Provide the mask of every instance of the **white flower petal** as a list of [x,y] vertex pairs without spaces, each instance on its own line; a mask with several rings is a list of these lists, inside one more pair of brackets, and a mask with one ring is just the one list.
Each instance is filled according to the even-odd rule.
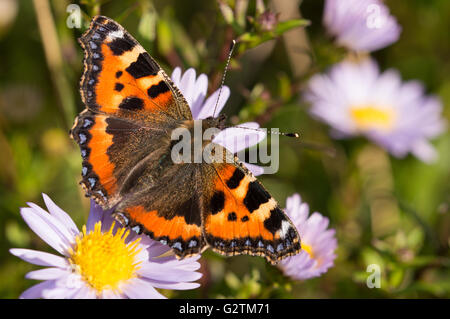
[[[90,202],[90,210],[86,226],[87,231],[95,230],[94,229],[95,225],[98,221],[103,221],[103,216],[105,213],[102,209],[95,201],[91,199]],[[103,222],[102,222],[102,226],[103,226]]]
[[[202,255],[197,255],[192,257],[179,260],[172,256],[170,257],[165,257],[169,259],[165,261],[164,262],[165,266],[168,267],[175,267],[179,269],[190,270],[196,270],[200,268],[200,263],[196,262],[201,256]],[[153,258],[152,261],[156,261],[164,258]]]
[[111,290],[104,290],[102,293],[102,299],[124,299],[125,297],[118,292]]
[[429,164],[435,162],[438,156],[436,149],[429,143],[425,140],[418,140],[412,147],[412,153],[418,158],[424,162]]
[[30,228],[43,240],[53,248],[57,251],[63,255],[67,255],[67,249],[69,248],[69,244],[64,236],[62,236],[60,232],[56,231],[52,225],[48,223],[48,220],[44,219],[41,215],[30,208],[21,208],[21,214],[23,218]]
[[195,283],[187,282],[188,283],[182,282],[174,283],[161,281],[155,280],[150,280],[149,278],[149,281],[153,287],[155,287],[161,289],[183,290],[187,290],[194,289],[198,288],[200,285],[199,283]]
[[41,269],[34,271],[32,271],[26,274],[25,278],[29,279],[40,280],[56,280],[68,274],[68,269],[54,268],[43,268],[45,269]]
[[43,291],[48,290],[50,290],[55,288],[55,281],[44,281],[29,288],[22,293],[20,297],[22,299],[37,299],[42,297]]
[[286,201],[286,211],[289,212],[289,216],[293,218],[293,217],[298,215],[300,210],[301,198],[299,194],[297,193],[295,193],[287,198]]
[[259,123],[249,122],[238,125],[240,127],[233,127],[222,130],[213,140],[213,142],[221,145],[228,149],[232,153],[234,154],[253,146],[256,145],[266,138],[267,133],[266,133],[265,129],[257,130],[254,129],[259,129]]
[[72,235],[78,235],[79,231],[76,225],[73,221],[70,216],[54,203],[46,194],[42,194],[44,199],[44,201],[47,207],[49,212],[60,221],[71,231]]
[[203,105],[204,100],[206,96],[208,85],[208,79],[206,75],[205,74],[201,74],[198,78],[195,85],[195,92],[194,92],[192,104],[190,105],[192,114],[194,119],[197,119],[200,111]]
[[173,71],[171,77],[172,80],[177,87],[180,87],[181,73],[181,69],[180,67],[176,67]]
[[10,253],[16,256],[29,263],[41,266],[45,266],[56,267],[64,268],[68,266],[67,259],[48,253],[34,250],[26,249],[19,249],[9,249]]
[[202,277],[201,273],[188,270],[184,270],[176,268],[169,268],[164,264],[157,264],[151,263],[153,264],[147,264],[143,265],[139,271],[140,275],[149,279],[163,280],[169,282],[182,282],[193,281],[197,280]]
[[78,289],[73,289],[74,293],[71,298],[74,299],[96,299],[97,297],[95,290],[90,288],[85,285],[83,286],[82,286]]
[[190,67],[183,75],[181,79],[179,88],[189,105],[192,105],[193,98],[195,91],[195,86],[196,74],[195,69],[191,68]]
[[208,97],[198,115],[196,119],[205,119],[209,117],[217,117],[218,115],[225,105],[230,95],[230,90],[227,86],[223,86],[220,95],[220,100],[218,101],[220,89],[216,90],[212,95]]
[[63,238],[68,245],[72,244],[75,242],[74,237],[76,237],[72,234],[70,229],[64,224],[54,216],[50,214],[46,211],[34,203],[28,202],[27,204],[35,211],[37,215],[47,223],[57,234]]
[[135,299],[166,299],[166,297],[161,294],[148,282],[144,280],[138,278],[134,278],[128,281],[127,284],[122,287],[122,291],[130,298]]
[[49,299],[74,299],[74,296],[78,294],[80,290],[81,289],[77,289],[57,288],[54,288],[46,290],[42,293],[42,298]]

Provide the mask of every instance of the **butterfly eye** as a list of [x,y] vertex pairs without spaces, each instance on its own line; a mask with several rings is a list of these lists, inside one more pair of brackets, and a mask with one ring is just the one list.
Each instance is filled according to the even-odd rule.
[[225,124],[226,118],[227,118],[225,114],[220,114],[218,118],[218,127],[219,129],[223,129],[225,128]]

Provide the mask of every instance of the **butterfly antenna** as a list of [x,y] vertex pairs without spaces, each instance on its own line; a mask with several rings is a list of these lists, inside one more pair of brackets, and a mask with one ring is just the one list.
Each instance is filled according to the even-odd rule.
[[[301,147],[308,149],[315,150],[326,154],[327,156],[334,157],[336,156],[336,150],[332,147],[315,143],[303,141],[301,141]],[[282,132],[270,130],[268,133],[269,134],[279,135],[293,138],[300,139],[301,135],[299,133],[291,132]],[[228,126],[231,128],[238,128],[256,131],[263,132],[265,132],[265,130],[260,128],[252,128],[240,126],[236,125],[238,126]]]
[[232,54],[236,44],[236,40],[233,39],[231,44],[227,60],[226,64],[222,78],[218,96],[215,106],[213,114],[213,117],[215,117],[215,113],[220,99],[220,97],[224,83],[229,65],[231,58]]
[[[298,133],[290,133],[275,131],[270,130],[268,133],[270,134],[286,136],[287,137],[300,138],[300,134]],[[238,126],[231,126],[229,127],[238,128],[251,130],[263,132],[266,130],[259,128],[252,128],[240,126],[236,125]]]

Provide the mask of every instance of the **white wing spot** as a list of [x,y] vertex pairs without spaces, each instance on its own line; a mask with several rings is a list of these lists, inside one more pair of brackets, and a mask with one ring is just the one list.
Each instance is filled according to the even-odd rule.
[[176,242],[172,245],[172,249],[173,248],[177,249],[181,251],[183,250],[182,247],[182,246],[180,242]]
[[132,227],[132,230],[138,234],[140,234],[141,229],[140,226],[137,225],[137,226]]
[[283,220],[281,224],[280,236],[283,240],[285,238],[287,234],[289,229],[290,229],[291,225],[288,221],[284,220]]
[[191,240],[189,243],[189,247],[191,248],[197,246],[197,241],[195,240]]
[[123,30],[119,30],[111,32],[108,35],[109,39],[112,40],[116,39],[117,38],[123,38],[124,34]]

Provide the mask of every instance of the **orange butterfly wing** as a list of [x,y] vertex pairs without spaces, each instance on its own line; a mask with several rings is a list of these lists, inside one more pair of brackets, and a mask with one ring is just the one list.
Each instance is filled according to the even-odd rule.
[[[120,187],[127,179],[127,173],[148,155],[165,135],[166,129],[181,119],[192,119],[190,108],[182,95],[167,75],[136,40],[119,24],[105,16],[97,16],[92,19],[90,27],[79,40],[84,50],[84,71],[80,84],[80,93],[86,108],[76,119],[70,135],[79,145],[83,160],[82,177],[82,184],[88,196],[92,197],[104,208],[110,208],[121,200]],[[147,143],[151,139],[153,143]]]
[[228,255],[246,254],[264,256],[270,263],[275,263],[283,258],[297,254],[300,250],[300,237],[295,227],[273,198],[247,169],[241,163],[232,163],[214,164],[215,176],[212,180],[212,190],[207,197],[204,209],[204,229],[206,242],[216,251]]
[[95,16],[92,21],[90,27],[79,40],[85,52],[84,71],[80,85],[80,92],[83,101],[88,108],[94,111],[122,116],[145,117],[149,116],[155,118],[156,113],[167,121],[166,117],[193,119],[189,107],[180,92],[176,89],[168,76],[137,41],[121,26],[114,21],[104,16]]

